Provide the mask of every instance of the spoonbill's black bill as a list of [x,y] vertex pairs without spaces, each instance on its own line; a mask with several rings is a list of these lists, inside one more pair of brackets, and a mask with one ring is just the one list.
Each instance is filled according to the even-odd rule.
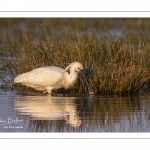
[[83,70],[81,70],[80,73],[82,77],[82,79],[83,79],[88,91],[89,95],[94,95],[94,93],[92,89],[88,83],[88,82],[84,74]]

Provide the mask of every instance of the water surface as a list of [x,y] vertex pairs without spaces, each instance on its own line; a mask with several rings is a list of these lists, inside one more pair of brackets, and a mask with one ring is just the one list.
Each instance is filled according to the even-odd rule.
[[150,132],[150,110],[149,112],[150,105],[150,96],[130,97],[113,97],[91,96],[78,96],[74,97],[54,96],[50,96],[37,93],[29,93],[27,92],[21,93],[13,91],[6,91],[0,90],[0,132]]

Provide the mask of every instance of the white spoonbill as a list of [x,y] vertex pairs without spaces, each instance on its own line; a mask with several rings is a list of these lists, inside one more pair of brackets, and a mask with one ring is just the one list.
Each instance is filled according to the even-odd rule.
[[[26,86],[34,88],[36,90],[46,92],[49,94],[51,94],[53,89],[54,90],[58,89],[62,87],[63,87],[67,89],[75,84],[76,81],[78,76],[78,73],[81,73],[83,79],[85,83],[88,90],[89,94],[94,94],[93,90],[90,87],[82,71],[83,69],[83,67],[81,63],[77,62],[74,62],[72,63],[64,69],[57,67],[53,66],[41,67],[33,70],[29,72],[18,75],[14,80],[14,83],[21,83]],[[67,72],[69,69],[69,73]]]

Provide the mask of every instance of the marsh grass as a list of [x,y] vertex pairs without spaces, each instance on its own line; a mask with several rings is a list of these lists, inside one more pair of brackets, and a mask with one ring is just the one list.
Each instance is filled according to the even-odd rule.
[[[81,32],[66,31],[58,34],[52,37],[49,35],[47,30],[42,26],[43,32],[38,35],[33,36],[27,35],[23,30],[19,31],[19,38],[12,38],[7,41],[8,45],[6,51],[1,51],[1,54],[7,58],[7,59],[1,68],[5,73],[9,74],[9,80],[13,82],[13,78],[17,75],[31,70],[39,67],[46,66],[56,66],[64,68],[72,62],[77,61],[81,62],[83,64],[88,81],[90,85],[96,94],[131,94],[139,92],[142,88],[147,88],[150,78],[150,41],[149,37],[140,38],[137,35],[134,41],[132,37],[128,36],[117,40],[113,40],[108,36],[103,36],[99,37],[98,32],[96,31],[89,33],[85,32],[79,33]],[[79,79],[75,85],[67,92],[72,93],[86,93],[86,88],[80,76],[79,75]],[[14,87],[18,89],[31,89],[26,87],[19,84],[16,84]],[[7,83],[5,78],[6,76],[1,72],[2,83]],[[26,20],[30,22],[30,27],[32,27],[32,21]],[[53,36],[55,32],[50,31]],[[139,20],[139,24],[141,23]]]
[[[112,41],[108,38],[104,38],[100,42],[96,35],[85,35],[83,36],[75,35],[67,37],[65,40],[59,40],[54,43],[51,42],[47,34],[45,32],[45,36],[41,38],[35,39],[32,41],[26,38],[24,40],[25,42],[20,51],[11,50],[12,55],[8,57],[8,62],[4,65],[10,75],[11,73],[12,80],[16,75],[32,70],[32,69],[44,66],[58,66],[64,68],[71,62],[78,61],[82,63],[85,69],[85,73],[87,77],[88,81],[90,85],[93,89],[96,94],[113,94],[111,93],[120,94],[129,94],[138,92],[141,89],[147,87],[150,77],[149,64],[150,64],[149,57],[150,53],[149,44],[146,42],[143,49],[139,53],[136,49],[132,44],[128,43],[126,44],[122,41]],[[80,76],[77,84],[68,91],[70,92],[83,93],[87,91]],[[15,86],[19,88],[25,87],[19,84]]]

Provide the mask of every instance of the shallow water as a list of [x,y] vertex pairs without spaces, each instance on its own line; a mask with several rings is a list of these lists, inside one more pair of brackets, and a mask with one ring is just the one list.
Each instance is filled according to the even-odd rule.
[[150,96],[132,97],[111,97],[89,96],[74,97],[50,96],[37,93],[29,93],[27,92],[21,93],[13,91],[6,91],[0,90],[0,132],[150,132],[150,110],[149,112],[150,105]]

